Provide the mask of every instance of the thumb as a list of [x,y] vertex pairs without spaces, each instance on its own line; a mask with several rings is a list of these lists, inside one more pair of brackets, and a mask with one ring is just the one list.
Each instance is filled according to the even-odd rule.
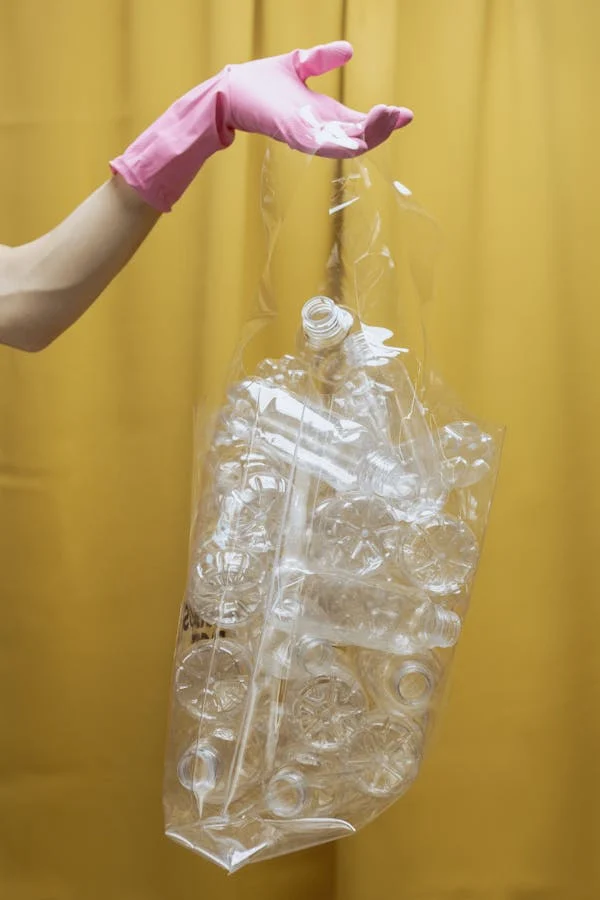
[[352,45],[346,41],[335,41],[330,43],[319,45],[307,50],[297,50],[292,54],[294,66],[299,77],[304,81],[310,77],[324,74],[343,65],[349,61],[353,54]]

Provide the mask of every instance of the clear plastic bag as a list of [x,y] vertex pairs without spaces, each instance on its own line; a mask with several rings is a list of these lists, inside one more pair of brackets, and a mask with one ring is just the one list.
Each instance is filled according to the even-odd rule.
[[[430,290],[436,229],[397,181],[385,177],[370,159],[333,164],[272,151],[263,168],[262,209],[267,235],[266,260],[255,317],[246,325],[225,398],[214,415],[201,415],[189,572],[176,649],[164,796],[167,835],[232,872],[246,864],[342,837],[364,826],[404,793],[416,779],[464,617],[479,557],[499,461],[501,432],[476,422],[455,404],[425,364],[421,306]],[[330,254],[319,264],[312,260],[305,222],[317,222]],[[285,332],[293,320],[296,334]]]

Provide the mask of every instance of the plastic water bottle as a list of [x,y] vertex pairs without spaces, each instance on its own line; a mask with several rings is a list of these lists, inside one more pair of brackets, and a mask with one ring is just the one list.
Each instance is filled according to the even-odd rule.
[[408,470],[401,456],[384,444],[377,445],[369,431],[359,423],[324,411],[285,390],[258,379],[249,379],[237,385],[230,397],[232,402],[228,417],[228,426],[233,436],[259,448],[273,458],[289,465],[295,465],[304,472],[322,480],[341,492],[359,491],[389,498],[400,503],[410,501],[419,491],[417,476]]
[[239,714],[246,697],[252,668],[249,654],[242,646],[235,642],[223,639],[198,641],[184,657],[176,668],[175,679],[175,691],[177,699],[187,713],[195,718],[210,722],[228,722]]
[[445,486],[441,477],[439,450],[412,381],[401,358],[402,350],[385,345],[384,340],[392,336],[391,332],[358,323],[350,312],[327,297],[319,296],[307,302],[301,312],[306,359],[317,371],[326,392],[332,393],[331,404],[332,411],[366,426],[377,441],[385,440],[401,456],[407,471],[417,476],[418,496],[413,504],[404,505],[408,519],[431,514],[439,510],[445,499]]
[[426,711],[429,707],[440,681],[441,667],[435,655],[431,652],[410,656],[402,656],[361,651],[359,658],[359,670],[365,685],[376,706],[393,713],[417,714]]
[[264,632],[260,662],[262,670],[274,677],[283,680],[305,679],[310,675],[317,675],[333,672],[339,665],[338,652],[332,643],[320,638],[296,634],[293,629],[279,627],[277,617],[269,616],[262,627]]
[[291,708],[291,718],[292,726],[307,745],[319,750],[337,750],[344,746],[359,727],[367,708],[366,697],[358,681],[349,674],[339,672],[333,675],[322,674],[309,679],[297,689]]
[[356,783],[360,790],[375,798],[398,796],[406,791],[416,778],[420,767],[422,748],[422,737],[415,723],[406,716],[388,717],[374,714],[364,724],[362,729],[354,736],[349,749],[350,766],[355,775]]
[[282,387],[299,396],[308,396],[312,390],[312,384],[309,370],[302,360],[290,355],[286,355],[278,359],[266,359],[257,367],[256,372],[257,377],[273,386]]
[[239,549],[221,549],[216,543],[209,543],[199,548],[191,574],[189,590],[189,600],[194,609],[205,622],[226,627],[230,627],[244,622],[255,613],[264,600],[265,570],[261,559],[257,556]]
[[180,758],[177,771],[179,780],[183,787],[194,794],[200,808],[205,804],[220,805],[227,799],[230,793],[238,797],[253,786],[260,773],[262,764],[260,739],[255,735],[250,737],[242,760],[239,759],[234,772],[233,765],[236,755],[236,736],[233,731],[215,729],[205,736],[201,736],[191,744]]
[[496,453],[496,447],[492,436],[481,430],[475,422],[457,421],[443,426],[439,432],[440,444],[443,460],[443,472],[446,483],[451,487],[462,488],[471,486],[490,474]]
[[287,488],[287,480],[279,473],[265,467],[263,471],[254,472],[243,479],[241,484],[222,497],[213,539],[215,544],[224,550],[243,546],[253,554],[267,553],[273,550],[277,542],[280,520],[284,505]]
[[439,515],[423,522],[414,524],[405,531],[400,547],[400,563],[414,583],[430,593],[442,595],[452,593],[461,589],[473,576],[478,562],[479,550],[477,540],[467,525],[452,515]]
[[327,568],[353,572],[359,575],[367,575],[376,571],[386,564],[396,553],[400,525],[392,507],[381,498],[362,495],[353,495],[332,498],[323,502],[315,511],[312,532],[311,554]]
[[265,794],[267,811],[276,817],[285,819],[326,817],[333,813],[340,803],[341,784],[338,768],[332,759],[306,751],[302,746],[287,748],[286,757],[291,761],[277,770],[267,784]]
[[451,647],[457,642],[461,629],[461,621],[457,613],[431,601],[426,594],[415,587],[372,580],[368,582],[336,572],[307,571],[303,575],[298,572],[291,574],[274,603],[271,615],[273,623],[283,630],[336,643],[399,654],[411,654],[434,648]]

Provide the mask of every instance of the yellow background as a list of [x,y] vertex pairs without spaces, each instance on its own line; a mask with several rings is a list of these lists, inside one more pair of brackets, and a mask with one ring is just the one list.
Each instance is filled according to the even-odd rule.
[[211,160],[175,212],[164,219],[124,274],[74,329],[39,356],[0,350],[0,899],[5,900],[190,900],[200,898],[280,900],[593,900],[600,897],[600,678],[598,582],[600,500],[599,251],[600,5],[596,0],[7,0],[0,0],[0,241],[18,244],[51,228],[107,176],[106,163],[185,90],[228,63],[345,36],[357,51],[343,81],[328,75],[322,85],[356,107],[387,101],[413,106],[416,122],[392,144],[397,175],[441,223],[446,237],[436,302],[429,315],[432,344],[446,378],[474,411],[509,427],[503,464],[484,557],[440,732],[415,789],[381,819],[351,840],[249,868],[232,878],[162,837],[161,776],[171,655],[186,566],[191,460],[191,409],[199,391],[220,383],[245,313],[256,232],[246,227],[253,201],[253,143],[242,135],[228,151]]

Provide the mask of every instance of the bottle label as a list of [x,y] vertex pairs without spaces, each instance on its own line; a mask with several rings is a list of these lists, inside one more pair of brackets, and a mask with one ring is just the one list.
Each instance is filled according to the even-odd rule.
[[216,625],[207,623],[186,603],[184,607],[182,619],[182,630],[184,638],[182,642],[184,645],[196,643],[203,640],[213,640],[217,637],[224,638],[227,636],[227,632]]

